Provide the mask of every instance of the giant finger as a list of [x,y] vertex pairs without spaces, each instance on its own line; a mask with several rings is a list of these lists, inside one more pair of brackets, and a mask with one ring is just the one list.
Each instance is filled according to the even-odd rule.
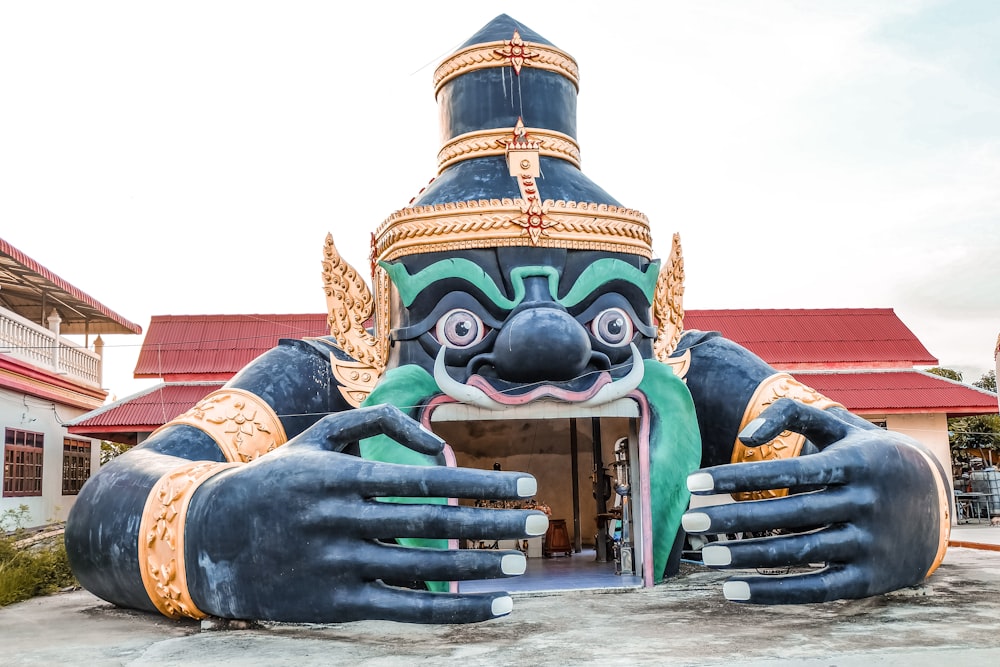
[[335,555],[333,565],[340,567],[347,566],[361,578],[370,581],[399,579],[423,581],[454,581],[488,579],[517,576],[523,574],[526,568],[526,558],[522,552],[480,549],[443,550],[412,548],[375,542],[364,542],[347,554],[339,553]]
[[370,539],[403,538],[448,539],[518,539],[545,534],[549,521],[543,512],[525,510],[501,510],[434,504],[404,504],[373,501],[347,505],[338,505],[333,512],[321,512],[316,515],[319,522],[326,522],[333,526],[348,526],[358,537]]
[[367,497],[445,497],[475,499],[529,499],[537,493],[537,483],[533,476],[524,473],[435,466],[413,466],[376,462],[365,462],[358,465],[356,470],[351,470],[352,480],[361,494]]
[[799,604],[825,602],[838,599],[850,599],[870,596],[878,592],[867,579],[860,568],[849,566],[834,566],[808,573],[777,576],[737,576],[726,581],[723,586],[723,593],[729,601],[759,604]]
[[848,492],[842,486],[834,489],[769,499],[717,505],[693,509],[682,516],[682,525],[687,533],[722,533],[757,532],[775,529],[796,529],[847,521],[856,517],[859,510],[872,505],[871,490],[866,487]]
[[364,599],[359,600],[356,619],[379,619],[400,622],[435,624],[480,622],[509,614],[514,606],[510,596],[503,592],[474,594],[435,593],[398,588],[375,582],[363,588],[360,592]]
[[[385,434],[402,445],[422,454],[434,456],[442,452],[445,444],[441,438],[424,428],[416,421],[394,406],[385,404],[342,412],[324,417],[321,423],[325,423],[329,431],[322,446],[332,451],[342,451],[348,446],[365,438]],[[317,425],[322,431],[323,427]]]
[[747,463],[727,464],[699,470],[689,475],[687,482],[688,490],[695,494],[730,493],[808,486],[819,487],[845,484],[849,481],[853,465],[858,463],[842,450],[829,450],[824,452],[800,457]]
[[793,431],[803,435],[821,449],[845,437],[852,427],[830,412],[787,398],[783,398],[776,401],[763,411],[742,430],[738,436],[743,443],[753,448],[769,442],[785,431]]
[[720,542],[707,545],[702,549],[703,562],[706,566],[722,568],[751,568],[792,566],[813,563],[844,563],[857,556],[863,546],[863,534],[852,526],[833,526],[808,533]]

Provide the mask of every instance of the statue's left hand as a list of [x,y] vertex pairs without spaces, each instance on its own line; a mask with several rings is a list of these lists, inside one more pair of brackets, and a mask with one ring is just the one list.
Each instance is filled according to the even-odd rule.
[[407,622],[448,623],[479,621],[510,613],[512,599],[503,592],[475,594],[439,593],[393,585],[427,581],[451,581],[509,576],[523,573],[526,559],[519,551],[474,550],[443,550],[395,545],[395,538],[472,539],[524,538],[544,533],[548,522],[542,512],[490,509],[429,503],[401,504],[380,501],[386,497],[508,499],[531,497],[536,491],[535,479],[528,474],[430,466],[413,466],[367,461],[341,451],[361,439],[383,433],[420,453],[440,454],[445,443],[394,407],[378,406],[328,416],[281,448],[246,465],[207,480],[193,496],[186,520],[185,541],[186,569],[191,595],[200,610],[220,617],[298,622],[337,622],[364,619],[383,619]]
[[722,465],[697,471],[688,478],[688,487],[694,494],[727,493],[792,488],[789,496],[691,509],[682,519],[688,533],[759,533],[778,530],[778,536],[716,542],[703,548],[705,565],[737,569],[789,567],[823,563],[824,567],[781,576],[739,574],[727,580],[722,590],[729,600],[768,604],[803,603],[871,596],[920,583],[937,565],[944,554],[950,529],[950,506],[945,473],[925,446],[901,434],[859,425],[851,415],[825,411],[785,398],[770,406],[739,435],[742,441],[751,448],[765,444],[787,429],[804,435],[823,451],[791,459]]

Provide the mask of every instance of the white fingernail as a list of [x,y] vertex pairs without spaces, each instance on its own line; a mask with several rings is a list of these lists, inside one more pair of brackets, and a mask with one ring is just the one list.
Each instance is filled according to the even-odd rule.
[[727,600],[736,601],[749,601],[751,596],[749,585],[743,581],[728,581],[723,584],[723,594]]
[[510,596],[496,597],[492,602],[491,611],[494,617],[507,615],[510,614],[513,608],[513,602]]
[[548,526],[548,518],[543,514],[533,514],[528,516],[525,525],[525,533],[529,536],[533,536],[542,535],[546,533]]
[[714,480],[711,474],[707,473],[693,473],[687,477],[687,487],[690,492],[701,492],[714,490]]
[[537,492],[537,483],[534,477],[522,477],[517,479],[517,485],[516,490],[519,497],[533,497]]
[[682,515],[682,525],[685,531],[698,533],[708,531],[711,526],[711,520],[708,514],[701,512],[690,512]]
[[748,438],[754,435],[754,434],[759,428],[763,426],[766,420],[761,418],[756,418],[749,423],[738,435],[739,438]]
[[702,550],[702,558],[705,566],[720,567],[731,565],[732,561],[732,557],[730,549],[728,547],[716,545],[707,545]]
[[421,424],[419,425],[421,430],[428,434],[434,438],[439,442],[443,444],[446,442],[445,440]]
[[523,574],[526,570],[526,557],[522,554],[509,554],[503,556],[501,560],[501,570],[504,575],[518,575]]

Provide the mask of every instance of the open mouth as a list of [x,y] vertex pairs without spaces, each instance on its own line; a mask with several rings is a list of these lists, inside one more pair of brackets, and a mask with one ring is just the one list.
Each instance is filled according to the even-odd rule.
[[[602,589],[654,585],[654,565],[649,474],[649,447],[652,419],[648,402],[642,392],[635,389],[625,396],[591,406],[560,400],[538,400],[503,404],[503,409],[483,409],[443,393],[430,398],[419,411],[418,418],[424,426],[447,440],[446,464],[481,469],[499,468],[533,474],[540,488],[533,502],[550,509],[550,521],[563,520],[570,528],[574,543],[598,553],[598,517],[615,517],[606,533],[612,536],[605,551],[604,578],[594,578]],[[547,576],[540,589],[567,587]],[[576,555],[583,565],[594,569],[594,555]],[[620,495],[613,489],[628,485],[627,495]],[[502,589],[515,584],[506,580],[496,584]],[[593,479],[599,469],[608,479]],[[616,453],[617,443],[624,440],[623,451]],[[468,547],[453,540],[451,548]],[[523,548],[518,543],[498,548]],[[608,489],[608,496],[599,499],[602,489]],[[622,517],[622,505],[629,507]],[[597,395],[605,383],[592,394]]]
[[[390,370],[369,397],[369,404],[388,403],[401,407],[448,443],[444,457],[429,457],[415,452],[383,435],[361,441],[361,456],[373,460],[421,465],[443,465],[524,472],[534,476],[539,487],[534,501],[551,509],[551,519],[572,520],[574,540],[596,545],[594,522],[607,515],[625,478],[630,515],[628,544],[632,555],[632,571],[643,586],[652,586],[664,572],[689,497],[684,481],[700,464],[701,450],[693,404],[684,382],[666,364],[642,359],[643,376],[636,382],[637,369],[631,368],[626,377],[614,382],[595,383],[572,402],[573,395],[543,388],[532,401],[516,402],[490,393],[486,388],[439,380],[420,367],[410,366]],[[609,389],[632,385],[630,390],[609,395]],[[608,505],[602,509],[597,496],[603,495]],[[447,548],[447,543],[416,545]],[[458,503],[441,497],[430,501]]]

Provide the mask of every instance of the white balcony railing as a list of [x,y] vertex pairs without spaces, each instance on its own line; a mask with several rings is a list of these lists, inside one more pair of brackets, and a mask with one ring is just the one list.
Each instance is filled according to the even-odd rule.
[[65,338],[58,336],[48,329],[21,317],[11,311],[0,309],[0,352],[40,368],[62,374],[97,387],[101,386],[101,359],[100,355]]

